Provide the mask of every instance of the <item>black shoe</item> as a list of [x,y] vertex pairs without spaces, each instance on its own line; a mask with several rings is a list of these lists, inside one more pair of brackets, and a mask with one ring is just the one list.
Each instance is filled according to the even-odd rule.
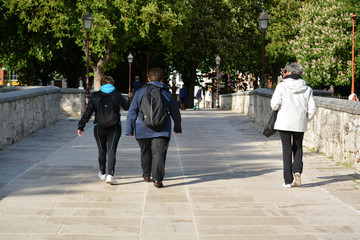
[[145,177],[143,176],[144,181],[146,182],[150,182],[150,177]]
[[162,188],[163,186],[163,185],[162,181],[154,181],[154,186],[158,188]]

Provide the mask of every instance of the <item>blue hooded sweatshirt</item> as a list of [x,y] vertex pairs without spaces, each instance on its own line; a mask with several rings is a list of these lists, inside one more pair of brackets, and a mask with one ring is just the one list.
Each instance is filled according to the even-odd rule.
[[182,132],[181,125],[181,117],[177,102],[173,98],[166,85],[157,81],[149,82],[145,85],[153,85],[162,89],[161,92],[164,100],[164,104],[169,110],[170,114],[165,124],[157,129],[152,129],[143,124],[139,113],[141,102],[143,96],[148,88],[144,87],[136,91],[129,110],[127,115],[125,131],[125,135],[134,135],[134,131],[136,139],[145,139],[150,138],[165,137],[170,138],[171,134],[171,117],[174,122],[174,132],[180,133]]
[[108,94],[116,90],[114,86],[111,84],[104,84],[106,85],[102,85],[100,88],[100,92],[101,91]]

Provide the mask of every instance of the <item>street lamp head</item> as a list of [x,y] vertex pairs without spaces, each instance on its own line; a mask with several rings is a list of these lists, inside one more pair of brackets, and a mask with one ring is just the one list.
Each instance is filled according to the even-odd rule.
[[352,14],[352,18],[354,21],[357,17],[358,16],[354,14],[353,16]]
[[91,15],[88,9],[85,15],[84,15],[82,19],[84,27],[86,30],[87,31],[91,29],[93,21],[94,21],[94,19]]
[[268,15],[266,13],[264,9],[263,11],[258,20],[259,20],[260,29],[263,31],[266,31],[268,27],[268,24],[270,19]]
[[221,58],[220,58],[218,54],[215,59],[216,63],[216,65],[220,65]]
[[128,62],[131,63],[132,63],[132,62],[134,58],[131,53],[128,55]]

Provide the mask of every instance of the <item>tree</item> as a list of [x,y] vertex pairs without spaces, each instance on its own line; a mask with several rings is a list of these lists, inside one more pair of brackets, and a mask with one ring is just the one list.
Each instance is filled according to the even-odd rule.
[[218,53],[221,58],[221,70],[230,72],[236,69],[240,69],[252,70],[256,68],[253,64],[254,62],[262,63],[258,58],[258,51],[262,47],[256,43],[260,35],[257,21],[258,13],[262,11],[258,1],[248,1],[224,0],[220,1],[204,0],[191,0],[191,13],[188,19],[189,27],[186,32],[185,47],[182,51],[178,51],[169,55],[169,62],[181,75],[188,91],[189,96],[193,96],[194,85],[198,84],[198,70],[204,73],[216,69],[215,58]]
[[[356,0],[344,0],[346,7],[346,8],[349,12],[357,15],[357,17],[355,23],[355,36],[354,53],[355,51],[354,68],[355,91],[358,95],[359,94],[360,88],[360,29],[359,25],[360,19],[360,1]],[[349,93],[349,89],[346,89],[348,94]]]
[[304,1],[300,0],[275,0],[269,3],[267,12],[271,18],[270,22],[266,36],[267,40],[269,41],[266,46],[267,63],[271,70],[272,82],[277,81],[277,77],[280,75],[280,71],[288,62],[292,62],[296,61],[296,54],[292,50],[289,43],[290,41],[294,40],[298,33],[298,29],[293,27],[300,21],[300,17],[298,9],[301,8]]
[[337,86],[348,85],[350,78],[351,43],[351,20],[350,22],[351,13],[345,7],[344,2],[337,0],[318,0],[304,3],[303,7],[299,9],[300,21],[294,26],[299,33],[294,40],[290,41],[291,49],[305,69],[303,77],[312,87],[319,88],[328,87],[331,85]]
[[21,12],[16,9],[20,6],[11,5],[15,2],[0,1],[0,13],[2,17],[0,24],[0,31],[1,35],[0,42],[1,49],[0,58],[7,69],[18,72],[20,83],[31,85],[48,85],[56,74],[64,75],[68,82],[68,86],[77,87],[79,82],[80,77],[84,76],[84,72],[83,68],[84,62],[82,61],[83,53],[79,47],[75,44],[75,40],[67,37],[61,38],[55,37],[53,33],[48,31],[49,26],[44,24],[35,28],[31,25],[37,22],[31,23],[24,22]]
[[232,36],[226,49],[226,54],[229,59],[223,63],[228,65],[227,71],[235,70],[239,70],[242,72],[251,72],[258,76],[260,75],[262,63],[262,35],[259,26],[258,20],[263,8],[262,1],[246,0],[243,1],[231,0],[231,11],[233,15],[232,18],[232,30],[231,32]]
[[[57,46],[62,48],[62,38],[73,38],[75,42],[85,50],[85,31],[83,30],[81,19],[88,8],[94,18],[93,26],[90,36],[90,64],[94,72],[94,88],[98,90],[100,79],[106,71],[113,68],[120,62],[125,61],[124,53],[128,53],[128,49],[138,41],[146,39],[151,41],[154,35],[159,39],[161,43],[169,48],[175,48],[182,45],[182,34],[183,22],[186,18],[185,16],[189,8],[187,0],[175,0],[170,2],[165,0],[156,0],[150,2],[146,0],[133,1],[127,0],[116,0],[112,1],[98,0],[82,1],[60,0],[39,0],[35,1],[19,0],[8,0],[4,6],[9,14],[17,14],[22,22],[27,26],[27,31],[32,33],[51,34],[57,41]],[[43,44],[40,40],[39,44]]]

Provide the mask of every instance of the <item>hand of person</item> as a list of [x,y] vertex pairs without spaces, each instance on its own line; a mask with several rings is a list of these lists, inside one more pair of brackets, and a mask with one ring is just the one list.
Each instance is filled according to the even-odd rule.
[[180,134],[179,132],[175,132],[175,135]]
[[79,137],[82,137],[84,133],[84,131],[80,130],[76,131],[78,132]]

